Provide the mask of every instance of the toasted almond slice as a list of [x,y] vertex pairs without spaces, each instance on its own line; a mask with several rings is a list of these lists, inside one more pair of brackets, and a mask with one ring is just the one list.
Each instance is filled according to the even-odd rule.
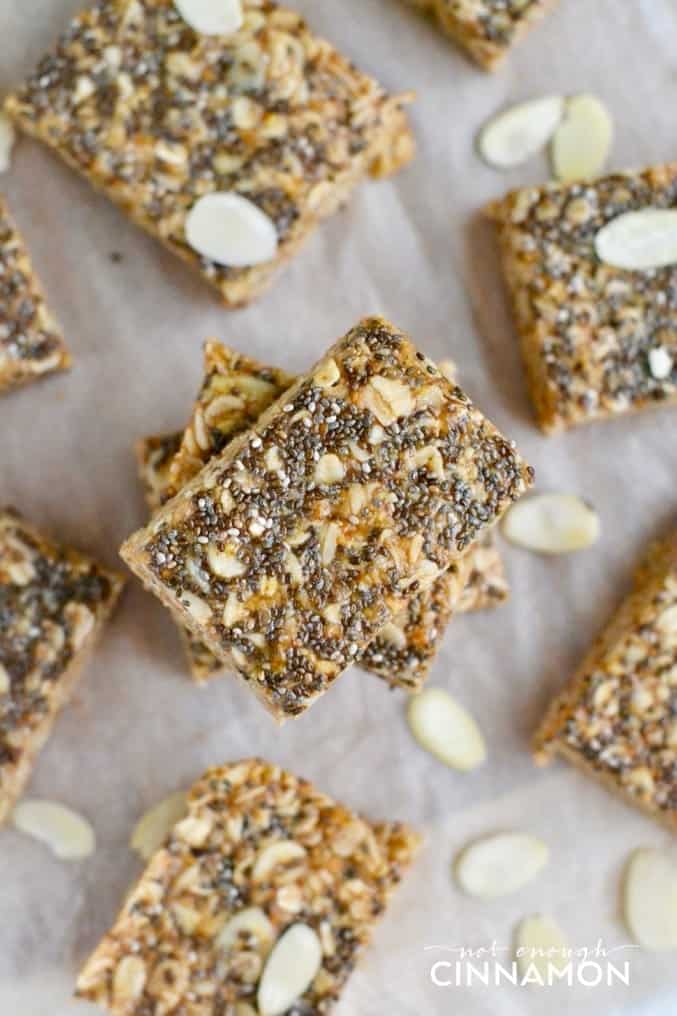
[[598,231],[595,238],[595,249],[600,260],[614,267],[634,271],[641,271],[661,268],[677,263],[677,209],[647,208],[625,213],[613,219]]
[[471,715],[441,688],[428,688],[412,699],[408,711],[408,718],[411,731],[419,744],[445,764],[461,771],[470,771],[486,760],[486,746],[480,730]]
[[10,166],[12,152],[16,137],[15,130],[12,122],[5,113],[0,112],[0,173],[7,171]]
[[462,851],[455,862],[455,874],[460,885],[468,894],[484,899],[491,899],[517,891],[538,875],[548,860],[548,848],[540,839],[526,834],[516,833],[503,833],[481,839],[471,844]]
[[94,852],[96,844],[94,831],[90,823],[82,816],[60,803],[43,800],[27,800],[18,804],[13,813],[13,824],[19,830],[46,844],[58,858],[66,860],[79,860],[91,856]]
[[674,366],[674,359],[671,353],[664,347],[660,346],[651,349],[648,355],[649,370],[654,379],[659,380],[664,380],[670,377]]
[[290,840],[281,840],[270,844],[258,854],[252,872],[252,881],[259,882],[264,880],[279,866],[303,859],[306,855],[306,850],[301,844]]
[[277,231],[274,223],[258,206],[243,196],[228,192],[216,192],[199,198],[189,212],[185,222],[185,235],[187,243],[200,255],[219,264],[232,267],[249,267],[273,260],[276,255],[278,243]]
[[289,927],[276,944],[269,956],[259,983],[257,1002],[260,1016],[282,1016],[306,991],[319,971],[322,960],[322,947],[315,931],[306,925],[299,923]]
[[515,545],[543,554],[561,554],[584,549],[596,543],[600,534],[600,521],[596,513],[577,496],[555,493],[527,497],[514,504],[504,518],[502,529],[504,536]]
[[175,6],[185,21],[197,32],[207,35],[228,35],[238,31],[242,26],[244,20],[241,0],[174,0]]
[[261,950],[267,950],[276,935],[272,924],[262,909],[258,907],[251,907],[239,912],[225,924],[219,933],[215,941],[216,947],[225,951],[233,947],[241,935],[249,935],[258,940]]
[[563,119],[555,133],[552,142],[551,154],[554,173],[557,179],[564,182],[594,178],[600,174],[607,160],[613,137],[613,122],[605,106],[594,95],[582,94],[567,100]]
[[446,359],[439,362],[438,367],[442,375],[452,384],[457,384],[458,372],[458,367],[455,361],[450,359]]
[[646,949],[658,951],[677,949],[677,865],[667,852],[656,849],[639,849],[634,852],[627,867],[624,883],[624,912],[626,924],[636,941]]
[[183,791],[177,791],[163,800],[145,813],[135,826],[130,841],[130,847],[134,850],[145,860],[149,860],[152,856],[164,843],[169,833],[176,823],[182,819],[187,814],[187,794]]
[[548,96],[518,104],[492,118],[481,131],[478,141],[479,152],[485,161],[493,167],[505,169],[517,166],[528,160],[547,144],[561,120],[564,109],[564,99],[559,96]]
[[534,915],[522,920],[517,928],[516,937],[516,959],[521,975],[530,979],[530,974],[534,974],[533,983],[548,983],[548,970],[550,965],[560,972],[569,963],[569,947],[562,931],[552,918],[542,915]]

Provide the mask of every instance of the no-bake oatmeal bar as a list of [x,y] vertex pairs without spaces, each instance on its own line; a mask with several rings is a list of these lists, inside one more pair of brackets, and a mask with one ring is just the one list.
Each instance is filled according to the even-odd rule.
[[551,706],[535,740],[537,762],[545,764],[557,754],[576,764],[633,804],[677,831],[677,530],[667,539],[654,547],[637,574],[634,588],[590,652],[570,684]]
[[[295,380],[278,369],[263,365],[217,342],[211,341],[205,344],[205,377],[193,415],[182,437],[173,435],[163,439],[150,438],[140,446],[140,469],[151,512],[158,506],[153,492],[162,489],[163,499],[182,488],[213,456],[223,450],[232,438],[252,425],[258,418]],[[427,590],[413,596],[404,611],[377,636],[359,659],[360,663],[395,687],[417,692],[422,686],[453,614],[497,606],[507,598],[508,588],[502,560],[491,535],[487,534]],[[180,625],[191,674],[200,684],[221,672],[223,665],[201,641],[193,637]],[[180,445],[180,450],[170,463],[153,451],[159,440],[161,447]]]
[[130,893],[117,920],[84,967],[78,980],[78,994],[104,1007],[113,1016],[143,1016],[147,1013],[185,1012],[186,1016],[211,1016],[216,1012],[241,1016],[274,1010],[262,1003],[262,975],[272,989],[267,962],[287,931],[299,941],[299,953],[288,955],[288,970],[306,963],[308,950],[315,952],[308,985],[296,984],[301,994],[284,1006],[285,1011],[315,1014],[330,1012],[372,935],[373,928],[419,848],[419,836],[401,823],[371,823],[284,770],[256,759],[209,770],[190,792],[188,816],[178,823]]
[[530,391],[541,428],[548,434],[585,422],[648,407],[677,403],[677,265],[648,271],[626,271],[601,262],[595,251],[595,236],[602,227],[622,213],[648,208],[677,208],[677,162],[634,173],[617,173],[591,183],[551,184],[515,191],[488,206],[487,214],[496,223],[505,275],[525,363]]
[[29,779],[37,756],[49,736],[57,716],[72,694],[85,660],[113,609],[123,585],[123,577],[100,567],[80,552],[59,546],[43,536],[11,509],[0,510],[0,823],[7,818]]
[[[99,0],[73,20],[55,49],[44,57],[28,81],[6,100],[6,109],[23,130],[41,139],[145,229],[200,272],[218,290],[227,306],[242,306],[259,294],[281,263],[290,258],[320,220],[336,212],[365,175],[380,177],[397,171],[412,158],[414,145],[404,107],[411,96],[391,96],[325,41],[312,34],[299,14],[266,0],[242,0],[242,26],[229,36],[198,33],[186,22],[172,0]],[[186,240],[186,220],[199,198],[215,194],[234,194],[254,205],[255,220],[265,216],[277,247],[259,264],[219,263],[199,254]]]
[[67,369],[71,362],[61,331],[46,305],[41,285],[36,275],[24,242],[0,195],[0,393],[39,379],[49,373]]
[[457,386],[451,385],[402,333],[381,319],[365,319],[341,340],[243,435],[239,436],[122,548],[123,558],[151,589],[226,663],[233,666],[279,720],[302,713],[364,649],[419,589],[430,587],[530,485],[533,472]]
[[406,0],[409,4],[436,18],[444,32],[464,49],[484,69],[492,71],[497,69],[513,47],[559,0]]

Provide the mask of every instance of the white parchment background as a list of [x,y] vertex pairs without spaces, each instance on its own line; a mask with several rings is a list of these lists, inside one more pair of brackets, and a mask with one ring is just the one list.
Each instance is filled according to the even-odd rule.
[[[632,953],[632,985],[613,989],[434,988],[426,945],[509,945],[515,922],[536,910],[554,915],[574,945],[620,945],[629,939],[619,919],[619,875],[631,849],[667,843],[670,836],[563,765],[543,774],[531,764],[527,740],[552,693],[559,688],[623,592],[638,554],[674,515],[677,431],[675,411],[643,415],[545,440],[532,424],[516,345],[500,284],[490,230],[475,217],[478,207],[510,186],[545,179],[545,161],[502,176],[482,165],[473,151],[477,126],[504,104],[537,94],[591,90],[607,102],[618,125],[611,165],[620,169],[677,157],[677,8],[672,0],[565,0],[494,78],[475,69],[442,37],[397,0],[297,0],[315,27],[393,89],[416,88],[415,124],[420,154],[411,169],[390,183],[365,185],[349,208],[321,230],[267,296],[246,312],[224,312],[205,285],[34,142],[21,141],[11,171],[0,182],[23,229],[76,359],[74,372],[2,399],[0,408],[0,502],[12,502],[37,523],[114,565],[120,541],[145,519],[130,448],[137,437],[183,424],[200,380],[202,341],[212,334],[265,360],[300,372],[364,313],[382,312],[409,331],[430,356],[457,359],[466,388],[534,463],[540,487],[578,492],[594,502],[603,520],[603,540],[587,554],[549,561],[505,548],[514,596],[505,610],[455,620],[431,681],[450,690],[478,716],[489,743],[489,762],[465,777],[442,767],[413,744],[404,719],[404,701],[371,676],[351,671],[304,717],[279,731],[248,692],[226,679],[198,692],[185,679],[174,629],[163,609],[133,581],[72,705],[62,717],[38,765],[30,793],[62,800],[89,816],[99,839],[94,858],[68,866],[8,828],[0,833],[0,1016],[74,1016],[95,1010],[69,999],[76,968],[113,919],[122,894],[141,866],[127,848],[130,827],[146,808],[211,765],[259,753],[315,780],[324,790],[370,815],[406,819],[426,831],[428,846],[377,934],[374,946],[346,992],[340,1016],[394,1016],[563,1013],[660,1014],[677,1011],[675,956]],[[547,871],[519,895],[484,905],[463,896],[451,881],[450,860],[468,838],[513,826],[534,832],[549,842],[553,856]],[[0,90],[27,74],[79,4],[77,0],[0,0]]]

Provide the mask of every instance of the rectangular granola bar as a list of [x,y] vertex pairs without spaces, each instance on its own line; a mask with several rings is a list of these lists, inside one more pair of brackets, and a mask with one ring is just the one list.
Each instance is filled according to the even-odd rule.
[[579,766],[633,804],[677,830],[677,530],[668,539],[654,547],[636,577],[635,587],[591,650],[566,690],[553,702],[535,739],[536,761],[545,765],[556,753]]
[[436,18],[443,31],[463,48],[483,69],[495,71],[511,49],[558,0],[408,0],[409,3]]
[[[188,816],[175,826],[165,846],[155,855],[127,899],[116,922],[82,970],[77,983],[77,994],[98,1004],[114,1016],[143,1016],[147,1013],[185,1012],[187,1016],[273,1012],[266,1000],[276,989],[278,1002],[291,1012],[327,1013],[333,1008],[403,873],[414,858],[420,842],[414,831],[398,823],[370,823],[315,789],[311,784],[263,761],[251,760],[209,770],[190,792]],[[307,968],[306,977],[293,978],[299,968]]]
[[551,184],[513,192],[488,206],[487,213],[497,226],[503,266],[522,349],[530,391],[541,428],[549,434],[581,423],[648,407],[677,403],[677,304],[673,295],[677,286],[677,267],[629,272],[601,262],[595,251],[595,236],[601,228],[622,213],[644,208],[677,208],[677,162],[636,173],[617,173],[591,183]]
[[61,331],[46,305],[41,285],[37,278],[24,242],[3,200],[0,196],[0,393],[33,381],[49,373],[67,369],[71,362]]
[[221,658],[243,677],[278,719],[298,715],[335,680],[420,588],[430,586],[531,483],[532,471],[457,386],[452,386],[403,334],[381,319],[365,319],[342,339],[244,434],[237,438],[121,549],[123,558],[151,589]]
[[[99,0],[73,20],[54,51],[44,57],[31,77],[6,102],[7,111],[23,130],[39,138],[123,209],[136,222],[200,272],[216,288],[227,306],[241,306],[258,295],[282,263],[292,256],[320,220],[336,212],[365,175],[384,176],[396,171],[412,157],[414,145],[404,107],[410,96],[392,97],[326,42],[312,34],[298,13],[266,0],[242,0],[242,25],[229,35],[209,35],[190,26],[173,0]],[[237,216],[238,229],[212,229],[214,215]]]
[[78,551],[62,548],[44,537],[11,509],[0,510],[0,716],[0,823],[7,818],[29,779],[37,756],[50,734],[58,713],[68,701],[79,678],[82,665],[112,611],[123,585],[122,577],[101,567]]
[[[258,418],[295,380],[279,370],[261,364],[215,341],[205,344],[205,378],[190,422],[183,435],[147,439],[139,447],[140,470],[151,511],[192,479],[207,461],[224,449],[232,438],[255,423]],[[414,595],[403,612],[375,638],[359,660],[364,667],[397,687],[413,692],[421,688],[453,614],[497,606],[507,598],[508,588],[502,559],[489,532],[427,590]],[[222,664],[199,639],[193,638],[179,622],[179,626],[192,676],[199,684],[217,675],[223,668]],[[439,365],[445,376],[455,384],[455,375],[450,375],[451,364]],[[169,446],[179,449],[171,462],[164,453]]]

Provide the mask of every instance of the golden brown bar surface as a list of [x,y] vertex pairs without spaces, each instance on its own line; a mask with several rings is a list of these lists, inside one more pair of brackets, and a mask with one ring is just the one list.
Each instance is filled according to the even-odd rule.
[[[677,266],[649,271],[625,271],[601,262],[595,252],[595,237],[600,228],[622,213],[647,208],[677,208],[677,162],[635,173],[618,173],[590,183],[552,184],[512,192],[487,208],[487,215],[496,223],[504,271],[523,354],[531,395],[541,428],[550,434],[581,423],[644,408],[677,403]],[[672,369],[655,377],[651,365],[651,352],[659,349],[672,360]]]
[[654,547],[637,575],[634,589],[590,651],[573,680],[551,706],[535,739],[537,761],[545,763],[558,753],[597,778],[632,803],[677,831],[677,531],[668,539]]
[[250,760],[208,771],[190,792],[188,816],[176,825],[164,848],[156,854],[125,902],[121,914],[85,966],[78,980],[78,994],[102,1006],[113,1016],[143,1016],[147,1013],[185,1012],[194,1016],[233,1013],[256,1011],[257,986],[271,950],[289,928],[300,925],[319,943],[321,960],[315,977],[292,1009],[316,1015],[332,1010],[404,871],[414,859],[420,840],[411,829],[398,823],[370,823],[318,791],[309,783],[267,762]]
[[484,69],[492,71],[497,69],[513,47],[559,0],[407,0],[410,4],[435,17],[445,33],[462,47]]
[[40,282],[37,278],[24,242],[0,195],[0,393],[21,386],[53,372],[67,369],[72,363],[61,332],[46,305]]
[[382,319],[366,319],[341,340],[259,420],[254,429],[237,438],[121,549],[124,558],[139,576],[220,657],[235,667],[278,719],[298,715],[333,682],[419,589],[432,584],[531,483],[532,471],[458,387],[451,385],[405,336]]
[[101,568],[89,558],[77,551],[61,547],[44,537],[12,510],[6,509],[0,512],[0,823],[7,818],[29,779],[37,756],[50,734],[58,713],[68,701],[79,678],[82,665],[114,607],[123,585],[122,576]]
[[[99,0],[71,22],[55,49],[44,57],[28,80],[6,100],[6,109],[22,129],[43,141],[144,228],[216,286],[227,306],[243,306],[267,286],[276,269],[295,252],[319,221],[337,211],[365,175],[383,176],[396,171],[413,156],[414,144],[403,106],[410,97],[390,97],[380,85],[310,31],[298,13],[264,0],[243,0],[244,22],[239,31],[225,37],[200,34],[185,22],[172,0]],[[225,191],[248,199],[274,223],[278,249],[271,261],[244,267],[217,263],[196,253],[186,241],[185,220],[198,198]]]
[[[294,379],[278,370],[261,364],[215,341],[205,345],[205,378],[190,422],[184,433],[145,439],[137,448],[140,474],[149,507],[152,513],[173,489],[175,493],[236,435],[253,424],[265,409],[290,386]],[[453,613],[472,611],[497,606],[507,598],[508,588],[502,559],[489,533],[428,590],[413,595],[406,609],[365,651],[359,662],[393,686],[416,692],[422,687]],[[200,640],[193,637],[179,624],[192,676],[199,684],[219,674],[224,666]]]

